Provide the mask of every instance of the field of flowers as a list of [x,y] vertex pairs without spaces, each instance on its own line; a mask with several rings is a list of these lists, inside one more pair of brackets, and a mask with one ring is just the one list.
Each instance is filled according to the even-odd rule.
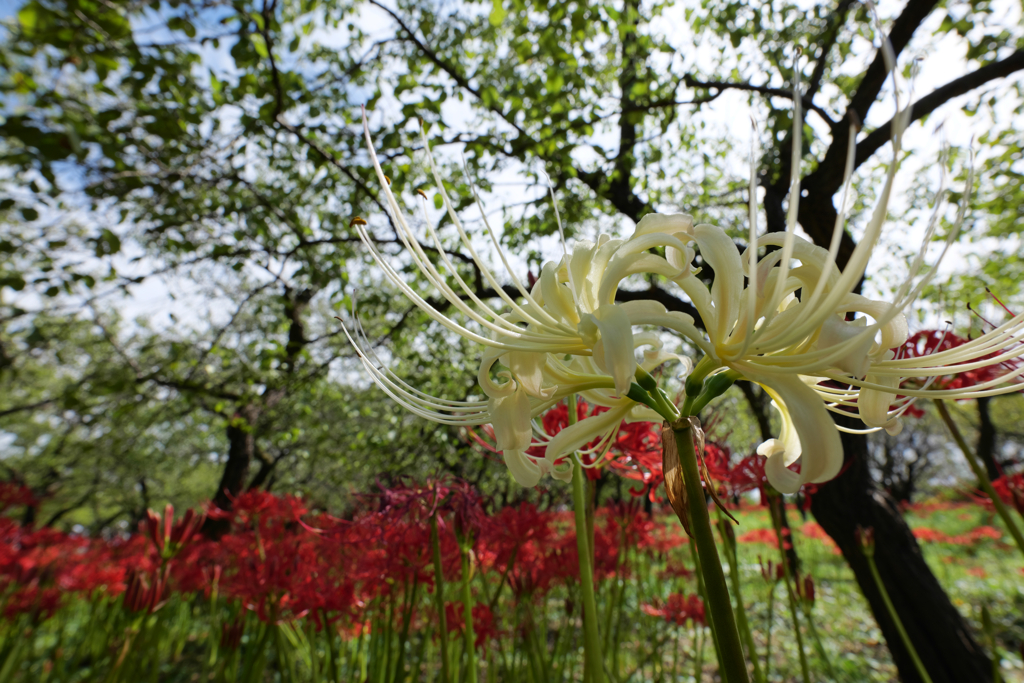
[[[232,513],[210,512],[231,526],[216,540],[203,533],[204,514],[151,513],[132,536],[90,539],[20,525],[9,515],[0,520],[0,568],[4,614],[0,660],[0,681],[372,681],[583,681],[577,544],[570,510],[540,510],[528,503],[494,510],[466,483],[446,481],[388,489],[365,497],[365,510],[346,520],[310,511],[301,499],[253,491],[236,499]],[[803,659],[818,680],[885,681],[896,677],[888,652],[846,564],[820,527],[793,507],[787,511],[794,527],[780,542],[765,509],[745,502],[732,511],[740,525],[720,539],[733,587],[741,597],[765,680],[798,680]],[[594,563],[601,631],[609,675],[616,681],[716,681],[716,647],[707,625],[693,547],[675,519],[637,497],[597,508],[593,518]],[[993,513],[978,501],[921,504],[906,511],[931,566],[990,648],[1000,655],[1004,680],[1024,680],[1019,649],[1024,638],[1024,574]],[[28,493],[8,485],[2,500],[7,513],[15,512]],[[780,562],[782,550],[795,546],[800,564],[794,576]]]

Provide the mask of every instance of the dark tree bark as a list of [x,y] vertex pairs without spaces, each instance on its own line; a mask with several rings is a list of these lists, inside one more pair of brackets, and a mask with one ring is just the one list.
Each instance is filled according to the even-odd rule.
[[[821,526],[837,544],[850,566],[883,634],[904,683],[919,683],[921,679],[886,607],[855,535],[857,527],[874,528],[876,566],[903,626],[934,683],[959,683],[992,681],[992,664],[926,563],[915,538],[891,497],[875,487],[868,470],[867,440],[864,435],[842,434],[846,470],[839,478],[820,486],[812,501],[812,512]],[[854,420],[846,420],[847,426],[858,426]]]
[[[293,377],[298,359],[307,343],[302,317],[315,292],[309,288],[296,293],[286,287],[284,294],[284,311],[289,323],[288,337],[283,362],[284,377],[277,386],[267,387],[258,400],[246,403],[237,409],[227,426],[228,456],[220,482],[213,498],[213,503],[219,510],[230,511],[233,506],[233,499],[246,490],[251,463],[258,458],[256,436],[262,417],[288,394],[290,381]],[[229,531],[229,521],[207,518],[202,531],[209,537],[216,538]],[[274,459],[268,467],[269,458],[261,457],[262,466],[252,487],[263,485],[272,473],[277,463]]]
[[[248,478],[250,465],[255,455],[256,447],[254,429],[262,411],[259,406],[251,403],[240,408],[228,424],[226,434],[229,446],[227,459],[218,488],[213,498],[213,505],[220,510],[229,511],[233,506],[233,499],[243,491]],[[208,518],[204,524],[203,531],[208,537],[218,538],[230,530],[229,520]]]
[[986,473],[990,481],[997,479],[1002,476],[1003,472],[996,458],[996,449],[997,431],[990,415],[990,407],[991,397],[982,397],[977,399],[977,406],[979,417],[979,430],[976,448],[977,454],[984,464],[986,469]]

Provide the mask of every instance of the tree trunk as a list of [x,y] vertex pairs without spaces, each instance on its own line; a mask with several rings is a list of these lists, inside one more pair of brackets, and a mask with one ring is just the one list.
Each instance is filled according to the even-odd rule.
[[[839,478],[820,486],[812,501],[812,514],[837,544],[850,566],[883,634],[904,683],[919,683],[921,679],[883,601],[855,535],[857,527],[873,528],[876,546],[875,561],[882,580],[913,645],[934,683],[962,683],[992,680],[992,664],[976,640],[967,622],[953,605],[926,563],[915,539],[892,498],[875,487],[868,470],[867,442],[864,435],[842,434],[847,469]],[[855,426],[855,421],[846,419],[847,426]]]
[[[255,455],[255,437],[253,431],[261,410],[256,405],[248,404],[239,409],[227,426],[228,456],[218,488],[212,502],[214,507],[224,511],[230,511],[233,506],[233,499],[243,491],[247,482],[250,465]],[[229,521],[224,519],[214,519],[208,517],[204,524],[203,533],[210,538],[218,538],[227,532],[230,527]]]
[[979,417],[979,428],[976,453],[985,465],[987,475],[990,481],[1000,478],[1003,473],[996,459],[996,442],[997,432],[989,412],[991,397],[981,397],[976,400]]

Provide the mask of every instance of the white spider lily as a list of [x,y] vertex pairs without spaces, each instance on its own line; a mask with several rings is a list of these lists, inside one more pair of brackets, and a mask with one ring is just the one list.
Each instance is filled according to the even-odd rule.
[[[795,235],[800,192],[799,181],[801,128],[800,97],[794,97],[793,155],[786,233],[757,236],[755,207],[756,181],[751,163],[749,247],[744,257],[724,230],[707,224],[676,232],[686,246],[694,242],[715,276],[710,291],[694,277],[677,281],[700,314],[711,350],[706,349],[709,365],[727,369],[765,387],[783,418],[782,435],[759,446],[758,452],[768,457],[765,470],[770,482],[782,492],[795,492],[802,484],[828,481],[839,473],[843,460],[840,438],[828,410],[847,413],[853,407],[871,431],[882,427],[895,434],[901,427],[898,418],[914,398],[965,398],[1017,391],[1024,366],[1014,367],[1001,377],[964,389],[899,389],[907,377],[930,378],[1011,361],[1021,356],[1024,319],[1021,315],[975,341],[926,358],[896,359],[893,351],[908,339],[908,326],[903,313],[933,277],[936,267],[918,279],[928,246],[937,230],[941,207],[938,201],[919,251],[892,302],[872,301],[855,292],[882,231],[900,155],[902,138],[911,111],[900,107],[897,89],[897,112],[890,131],[893,155],[880,196],[863,235],[843,271],[835,265],[843,229],[855,155],[856,129],[851,129],[842,201],[828,251]],[[969,173],[965,197],[938,261],[942,259],[957,236],[964,217],[973,177]],[[891,48],[886,42],[882,49],[890,72],[893,68]],[[777,247],[758,260],[758,247]],[[822,382],[829,380],[850,388],[838,389]],[[787,468],[801,460],[799,474]]]
[[[423,135],[427,157],[446,211],[481,278],[499,294],[507,310],[495,310],[459,275],[430,221],[424,221],[426,236],[439,263],[434,263],[405,217],[375,154],[364,114],[364,128],[369,153],[384,192],[389,215],[407,255],[419,272],[466,323],[443,314],[400,276],[399,271],[377,247],[361,219],[352,222],[369,253],[394,286],[439,325],[485,347],[478,372],[478,383],[486,401],[450,401],[425,394],[399,378],[372,351],[359,322],[345,331],[372,379],[393,399],[418,416],[448,425],[467,426],[491,423],[506,464],[519,483],[532,487],[545,473],[566,480],[572,475],[565,456],[599,436],[606,440],[613,436],[622,420],[661,420],[657,412],[626,397],[639,370],[648,373],[665,362],[682,360],[686,372],[690,362],[664,351],[656,334],[633,331],[636,325],[665,326],[691,338],[700,337],[691,317],[669,312],[657,302],[613,303],[620,281],[638,272],[657,273],[680,283],[691,277],[693,251],[677,237],[693,228],[687,216],[648,216],[639,223],[633,237],[626,241],[602,235],[597,242],[580,241],[560,261],[545,263],[537,282],[529,292],[513,271],[481,207],[484,227],[519,296],[511,298],[476,250],[453,207]],[[590,402],[612,410],[582,421],[551,441],[542,460],[525,455],[533,440],[532,419],[571,394],[580,394]],[[656,246],[666,249],[665,258],[647,252]],[[646,348],[643,361],[637,363],[636,350]]]

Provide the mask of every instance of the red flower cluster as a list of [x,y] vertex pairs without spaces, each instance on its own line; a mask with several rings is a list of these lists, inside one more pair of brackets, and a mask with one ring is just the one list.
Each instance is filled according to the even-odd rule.
[[[1024,517],[1024,471],[1013,475],[1005,474],[999,478],[992,481],[992,487],[1000,498],[1005,504],[1014,506],[1019,513]],[[991,505],[991,501],[984,497],[986,505]]]
[[[271,623],[309,617],[317,625],[357,633],[369,622],[391,612],[399,620],[403,598],[416,586],[432,592],[435,579],[431,537],[432,519],[437,525],[444,580],[453,584],[461,581],[461,552],[469,552],[472,573],[484,572],[510,589],[516,600],[540,600],[554,587],[578,581],[577,543],[570,513],[543,511],[528,503],[487,514],[479,494],[464,482],[436,481],[424,486],[399,486],[366,498],[368,511],[346,520],[309,512],[307,503],[298,498],[253,491],[234,498],[231,511],[210,508],[209,517],[230,521],[230,531],[214,541],[199,535],[204,516],[190,511],[176,521],[169,506],[161,516],[151,512],[140,524],[140,532],[127,539],[87,539],[48,529],[35,530],[0,516],[0,588],[7,597],[5,608],[8,618],[23,613],[45,620],[71,595],[123,596],[125,610],[152,614],[176,594],[203,594],[233,603]],[[595,527],[595,572],[599,580],[631,572],[629,548],[652,553],[664,550],[652,534],[655,526],[638,501],[598,509]],[[484,599],[472,610],[478,644],[499,635],[497,621]],[[423,601],[404,616],[415,630],[437,618],[431,601]],[[225,644],[238,643],[240,622],[222,625]],[[449,629],[463,628],[460,603],[449,606]]]
[[[970,341],[947,330],[922,330],[910,336],[897,352],[897,358],[921,358],[937,353],[950,350],[966,344]],[[938,377],[929,385],[929,389],[946,389],[953,390],[976,385],[995,379],[1012,371],[1018,366],[1019,361],[1014,361],[995,364]],[[923,417],[924,411],[916,405],[911,405],[904,414],[915,417]],[[999,350],[975,360],[981,361],[997,357]],[[905,386],[918,385],[917,380],[905,382]],[[957,368],[954,364],[951,369]]]
[[999,540],[1003,534],[994,527],[985,525],[973,529],[966,534],[948,535],[940,531],[927,527],[920,527],[913,529],[913,535],[920,541],[961,545],[973,545],[985,539]]
[[695,625],[706,626],[705,607],[703,602],[695,593],[685,597],[682,593],[671,593],[664,604],[641,604],[641,610],[651,616],[662,618],[671,623],[681,626],[685,625],[687,621],[692,621]]

